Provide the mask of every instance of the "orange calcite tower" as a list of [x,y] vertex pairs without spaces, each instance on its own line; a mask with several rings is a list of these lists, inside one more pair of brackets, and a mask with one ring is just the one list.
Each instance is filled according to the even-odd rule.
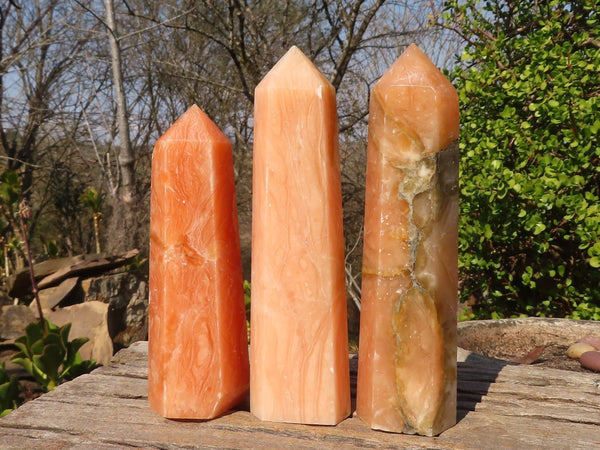
[[263,420],[317,424],[336,424],[348,416],[350,411],[349,367],[348,363],[343,228],[335,90],[305,55],[293,46],[257,86],[255,94],[255,131],[253,187],[251,343],[251,413]]
[[368,143],[361,318],[357,396],[357,414],[374,429],[433,436],[454,425],[456,421],[456,335],[458,224],[458,156],[459,110],[457,93],[449,81],[413,43],[398,59],[374,87],[371,94]]
[[149,399],[151,407],[164,417],[178,419],[210,419],[223,413],[244,399],[249,387],[248,345],[243,294],[243,282],[231,144],[214,123],[197,106],[193,106],[156,142],[152,163],[150,254],[149,361]]

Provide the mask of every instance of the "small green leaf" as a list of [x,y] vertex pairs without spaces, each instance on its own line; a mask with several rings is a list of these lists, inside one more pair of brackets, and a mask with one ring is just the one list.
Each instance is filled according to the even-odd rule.
[[14,357],[10,360],[14,363],[23,367],[29,374],[33,376],[34,373],[32,363],[30,359],[22,358],[20,357],[16,358]]
[[486,239],[490,239],[493,235],[493,233],[491,228],[488,223],[487,225],[486,223],[484,231],[484,236]]
[[538,235],[543,232],[546,228],[546,226],[542,223],[537,223],[534,228],[533,233],[534,235]]

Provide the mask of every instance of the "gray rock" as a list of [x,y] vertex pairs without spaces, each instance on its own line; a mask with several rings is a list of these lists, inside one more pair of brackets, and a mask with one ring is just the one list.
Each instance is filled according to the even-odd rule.
[[13,299],[9,296],[8,296],[6,292],[2,290],[0,290],[0,306],[11,305],[14,303]]
[[[57,286],[41,290],[38,293],[43,310],[53,309],[60,304],[65,305],[79,303],[83,301],[83,292],[80,286],[77,290],[79,278],[67,278]],[[36,301],[34,298],[29,306],[37,312],[37,306]]]
[[[38,283],[38,288],[43,289],[60,284],[63,280],[77,276],[92,276],[101,274],[107,271],[121,266],[131,261],[140,252],[136,249],[117,255],[94,254],[78,255],[73,257],[52,259],[33,265],[35,277]],[[29,270],[30,269],[26,268],[9,278],[8,283],[9,294],[11,297],[24,298],[32,294]]]
[[139,250],[135,249],[119,255],[107,256],[102,254],[94,255],[84,255],[84,259],[76,262],[49,275],[40,280],[38,285],[39,289],[43,289],[47,287],[54,286],[58,284],[65,279],[77,276],[92,276],[101,274],[126,264],[139,254]]
[[113,356],[113,345],[108,330],[107,314],[109,305],[101,302],[90,301],[85,303],[70,306],[51,311],[45,313],[47,319],[56,325],[62,326],[68,323],[72,324],[69,336],[69,341],[79,337],[86,337],[90,340],[80,349],[80,353],[83,359],[93,359],[100,364],[107,364]]
[[126,272],[89,279],[83,283],[83,288],[86,293],[85,301],[100,301],[108,304],[108,327],[116,350],[128,346],[134,342],[147,339],[148,329],[147,313],[148,309],[148,285],[147,280],[144,276],[130,272]]
[[[36,282],[68,266],[84,259],[83,254],[75,257],[70,257],[51,259],[44,261],[40,263],[34,264],[34,271]],[[30,268],[27,267],[9,277],[7,281],[8,292],[11,297],[15,298],[23,298],[31,294],[31,283],[29,269]]]
[[25,334],[25,327],[30,323],[36,321],[36,316],[31,309],[24,305],[7,305],[9,306],[2,306],[0,318],[0,339],[5,340],[13,340]]

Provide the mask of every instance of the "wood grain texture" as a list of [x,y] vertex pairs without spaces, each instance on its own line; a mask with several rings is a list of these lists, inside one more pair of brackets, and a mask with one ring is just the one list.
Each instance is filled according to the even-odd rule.
[[[357,417],[352,417],[335,426],[316,426],[262,422],[250,414],[246,403],[242,408],[210,421],[179,421],[164,419],[149,408],[147,396],[147,343],[139,342],[117,354],[109,365],[99,368],[91,374],[82,376],[27,404],[0,420],[0,448],[59,448],[108,449],[129,447],[174,449],[179,448],[276,448],[280,449],[367,448],[387,449],[400,448],[464,449],[469,448],[552,448],[587,449],[600,447],[600,374],[584,374],[554,369],[511,364],[479,356],[459,349],[458,378],[458,424],[434,438],[373,431]],[[354,356],[350,362],[354,390],[357,361]]]

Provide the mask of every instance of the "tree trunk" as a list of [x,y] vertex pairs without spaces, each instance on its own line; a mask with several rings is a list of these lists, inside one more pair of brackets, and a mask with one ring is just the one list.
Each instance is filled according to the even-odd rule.
[[106,22],[110,46],[114,93],[117,106],[117,112],[119,139],[120,145],[118,161],[121,176],[117,194],[113,192],[112,203],[113,208],[109,223],[109,239],[107,243],[108,252],[124,251],[136,247],[137,226],[135,220],[135,209],[137,201],[137,194],[135,184],[135,173],[134,169],[135,157],[130,138],[129,129],[126,96],[124,91],[121,62],[121,51],[117,35],[114,7],[114,0],[104,0],[106,11]]

